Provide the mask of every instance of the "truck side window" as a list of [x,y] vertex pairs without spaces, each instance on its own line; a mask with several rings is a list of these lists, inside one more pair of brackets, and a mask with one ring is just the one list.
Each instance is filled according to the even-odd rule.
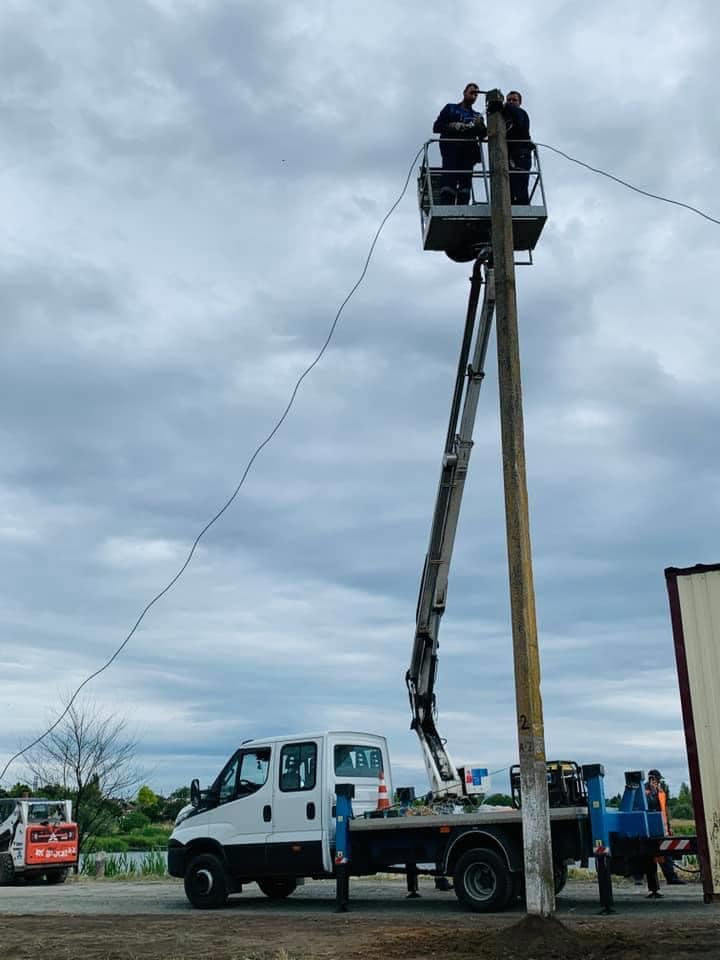
[[218,792],[218,802],[221,804],[237,798],[251,794],[263,786],[267,779],[270,761],[270,748],[258,748],[253,750],[239,751],[229,762],[219,777]]
[[282,748],[280,756],[279,787],[282,792],[290,792],[314,789],[316,784],[317,748],[316,744],[312,742],[289,744]]
[[379,748],[361,745],[353,745],[342,744],[334,746],[334,767],[336,775],[355,778],[377,778],[380,771],[383,767],[381,750]]
[[259,748],[252,750],[244,751],[242,755],[237,786],[237,796],[247,795],[255,792],[263,786],[267,780],[270,762],[270,748]]

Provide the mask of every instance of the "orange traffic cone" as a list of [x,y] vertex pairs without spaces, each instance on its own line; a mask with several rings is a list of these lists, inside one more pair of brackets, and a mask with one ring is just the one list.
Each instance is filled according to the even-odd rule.
[[387,787],[385,783],[384,774],[383,770],[381,768],[378,775],[379,778],[378,789],[377,811],[389,809],[391,805],[388,795]]

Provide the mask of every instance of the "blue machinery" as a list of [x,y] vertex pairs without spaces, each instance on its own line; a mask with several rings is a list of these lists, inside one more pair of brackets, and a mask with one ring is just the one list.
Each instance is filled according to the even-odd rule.
[[[672,838],[668,833],[663,812],[649,811],[642,770],[625,773],[625,787],[619,808],[609,808],[606,803],[604,789],[604,767],[600,764],[584,765],[580,771],[575,765],[550,763],[548,767],[551,804],[551,812],[565,806],[574,806],[582,819],[582,809],[586,804],[588,829],[580,832],[576,854],[576,861],[585,862],[591,857],[595,859],[602,912],[611,913],[613,908],[612,873],[624,876],[645,874],[651,897],[659,897],[657,862],[667,856],[675,858],[697,853],[697,837]],[[337,783],[335,811],[336,831],[335,840],[336,904],[339,911],[347,911],[349,899],[349,878],[352,872],[352,832],[354,785]],[[572,766],[577,771],[572,789],[553,794],[551,782],[556,783],[558,768]],[[494,816],[489,812],[481,817],[486,826],[491,823],[499,840],[502,836],[504,813]],[[417,896],[417,864],[405,864],[410,895]],[[373,836],[372,845],[379,850],[383,843],[393,844],[394,839],[388,831]],[[374,815],[402,818],[407,812],[407,805]],[[439,824],[450,840],[452,816],[444,816]],[[417,829],[432,825],[432,817],[417,817]],[[509,855],[512,839],[508,832],[505,846]],[[358,838],[366,843],[367,833]]]

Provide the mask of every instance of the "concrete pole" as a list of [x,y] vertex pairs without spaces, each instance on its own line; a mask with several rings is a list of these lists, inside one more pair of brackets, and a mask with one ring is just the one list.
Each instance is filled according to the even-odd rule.
[[526,474],[511,206],[505,121],[501,112],[502,94],[498,90],[489,92],[487,99],[492,238],[496,293],[496,326],[506,519],[520,768],[527,912],[548,917],[555,909],[554,887],[542,702],[540,690],[540,671],[530,537]]

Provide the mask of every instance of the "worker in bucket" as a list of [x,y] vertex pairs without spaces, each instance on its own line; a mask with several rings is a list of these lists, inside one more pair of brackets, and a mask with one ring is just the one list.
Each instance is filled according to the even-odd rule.
[[522,107],[522,96],[518,91],[512,90],[507,94],[503,111],[507,129],[508,154],[510,173],[511,204],[528,205],[530,202],[528,189],[533,147],[530,137],[530,123],[528,114]]
[[481,114],[473,109],[480,91],[476,83],[468,83],[463,92],[463,99],[458,103],[449,103],[444,106],[433,125],[433,132],[440,135],[440,148],[443,172],[441,176],[439,193],[436,202],[445,205],[457,204],[466,205],[471,202],[472,186],[472,172],[474,165],[481,160],[480,141],[487,136],[485,122]]

